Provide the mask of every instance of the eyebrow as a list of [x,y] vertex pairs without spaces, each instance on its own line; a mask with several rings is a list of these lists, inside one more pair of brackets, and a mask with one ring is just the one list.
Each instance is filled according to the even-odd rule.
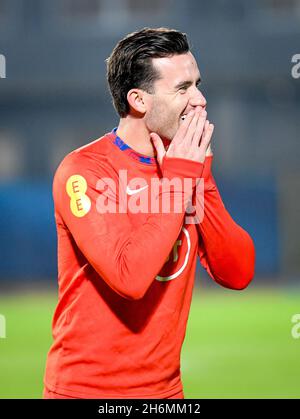
[[[194,83],[191,81],[183,81],[179,83],[175,86],[175,90],[179,90],[183,88],[187,88],[189,87]],[[200,77],[196,80],[196,84],[202,83],[201,82],[201,77]]]

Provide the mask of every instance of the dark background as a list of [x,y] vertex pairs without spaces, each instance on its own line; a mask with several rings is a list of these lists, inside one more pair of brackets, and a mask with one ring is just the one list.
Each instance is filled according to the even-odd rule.
[[300,79],[294,79],[291,74],[293,55],[300,52],[300,2],[296,0],[227,1],[131,0],[37,0],[0,0],[0,53],[6,56],[6,79],[0,79],[0,233],[0,280],[20,280],[53,279],[56,274],[56,240],[51,193],[51,182],[56,167],[65,154],[77,147],[99,137],[117,125],[118,118],[112,106],[105,79],[105,60],[118,40],[129,32],[147,26],[163,26],[172,27],[187,32],[203,78],[203,92],[207,98],[209,118],[216,126],[213,140],[215,156],[214,173],[225,203],[234,218],[250,232],[255,242],[257,253],[256,273],[266,281],[291,281],[298,277],[300,263],[299,214],[300,210],[299,183]]
[[256,248],[256,275],[247,289],[240,292],[225,289],[217,285],[199,268],[182,356],[182,369],[185,397],[211,397],[300,397],[299,375],[300,301],[299,283],[300,271],[300,165],[300,117],[300,68],[292,74],[292,57],[300,53],[300,0],[160,0],[0,0],[0,65],[6,58],[6,78],[0,78],[0,398],[41,398],[46,355],[51,343],[51,320],[57,300],[56,239],[52,195],[52,179],[57,165],[68,152],[101,136],[118,125],[118,118],[113,108],[105,80],[105,60],[118,40],[128,33],[146,26],[175,28],[187,33],[203,79],[202,90],[207,99],[208,118],[216,125],[213,139],[214,159],[213,171],[223,199],[233,218],[252,235]]

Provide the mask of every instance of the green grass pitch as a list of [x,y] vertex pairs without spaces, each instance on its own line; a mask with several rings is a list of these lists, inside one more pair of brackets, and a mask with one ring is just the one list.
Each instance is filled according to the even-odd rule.
[[[271,289],[232,291],[218,287],[218,289],[199,288],[195,289],[182,355],[182,376],[184,387],[185,398],[300,398],[300,339],[293,338],[291,332],[293,325],[291,319],[294,313],[300,313],[300,289]],[[51,322],[57,294],[49,293],[0,296],[0,314],[6,317],[6,338],[0,338],[0,398],[41,398],[43,385],[42,381],[46,357],[51,341]]]

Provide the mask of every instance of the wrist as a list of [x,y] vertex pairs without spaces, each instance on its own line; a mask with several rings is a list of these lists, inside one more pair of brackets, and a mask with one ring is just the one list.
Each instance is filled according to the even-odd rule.
[[162,171],[163,177],[172,178],[176,177],[185,178],[191,178],[194,180],[203,177],[204,163],[186,159],[175,157],[169,157],[165,156],[163,160],[161,169]]

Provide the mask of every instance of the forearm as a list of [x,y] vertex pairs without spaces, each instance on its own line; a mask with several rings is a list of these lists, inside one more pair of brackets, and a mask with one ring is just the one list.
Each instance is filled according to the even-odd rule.
[[211,172],[211,165],[212,157],[206,159],[205,166],[203,174],[204,178],[204,216],[202,222],[197,225],[199,236],[199,253],[201,262],[216,282],[225,287],[235,289],[242,289],[246,287],[254,276],[255,254],[254,244],[249,234],[234,221],[226,209],[223,203],[217,187]]

